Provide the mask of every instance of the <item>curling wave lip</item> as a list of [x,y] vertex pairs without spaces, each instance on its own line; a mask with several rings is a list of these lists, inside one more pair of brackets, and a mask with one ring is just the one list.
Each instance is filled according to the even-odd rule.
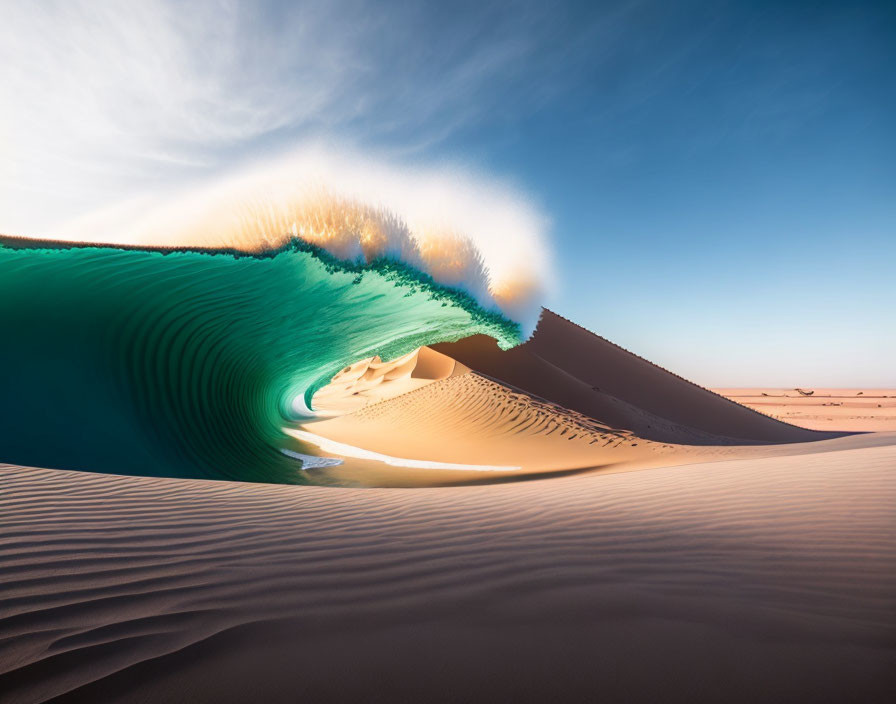
[[266,161],[244,166],[172,192],[146,193],[143,198],[130,204],[112,205],[59,225],[53,237],[82,243],[134,245],[172,249],[221,249],[250,254],[279,249],[295,238],[322,249],[339,260],[357,264],[386,258],[401,262],[432,277],[435,283],[468,293],[485,310],[496,311],[521,325],[524,338],[533,333],[552,274],[551,259],[544,232],[548,223],[525,195],[493,178],[454,167],[425,167],[379,161],[361,154],[307,145]]
[[[376,355],[389,361],[429,344],[486,333],[508,348],[520,342],[519,326],[499,314],[484,310],[466,293],[440,285],[423,272],[391,258],[351,264],[297,238],[278,248],[250,254],[226,249],[146,248],[0,237],[0,329],[11,332],[0,346],[0,368],[17,370],[0,383],[0,444],[4,461],[35,466],[145,475],[290,483],[305,483],[309,478],[295,469],[298,458],[283,455],[282,446],[309,455],[318,454],[284,444],[283,425],[304,423],[313,411],[313,394],[351,361]],[[47,413],[46,398],[53,398],[53,413]]]

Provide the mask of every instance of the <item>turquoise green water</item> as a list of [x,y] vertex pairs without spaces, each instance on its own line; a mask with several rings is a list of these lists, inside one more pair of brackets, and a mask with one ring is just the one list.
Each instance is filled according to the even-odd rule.
[[402,264],[384,260],[362,266],[348,265],[297,241],[280,250],[256,256],[190,251],[163,252],[103,247],[0,246],[0,461],[56,468],[132,474],[302,483],[301,463],[280,451],[295,444],[280,431],[319,387],[346,364],[378,353],[385,360],[425,345],[485,332],[506,348],[519,342],[519,326],[476,305],[467,295],[437,285],[426,276]]

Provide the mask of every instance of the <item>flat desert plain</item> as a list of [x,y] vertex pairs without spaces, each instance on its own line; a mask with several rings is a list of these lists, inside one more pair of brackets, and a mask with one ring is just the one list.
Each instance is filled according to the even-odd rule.
[[715,389],[716,392],[749,407],[793,424],[816,430],[834,430],[860,432],[881,432],[896,431],[896,389],[845,388],[735,388]]

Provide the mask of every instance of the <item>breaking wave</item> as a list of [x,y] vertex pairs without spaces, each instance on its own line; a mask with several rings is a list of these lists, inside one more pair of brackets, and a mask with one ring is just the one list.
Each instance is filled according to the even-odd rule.
[[[296,456],[314,453],[286,436],[282,428],[310,411],[312,394],[344,366],[364,357],[394,358],[423,345],[485,333],[507,348],[521,341],[521,328],[498,310],[488,309],[466,291],[444,285],[424,270],[443,259],[372,226],[399,227],[382,212],[336,204],[323,206],[302,221],[312,230],[293,230],[278,246],[273,238],[249,252],[240,247],[156,249],[140,246],[67,244],[0,238],[0,327],[4,332],[0,353],[0,461],[57,468],[120,473],[295,483],[303,481]],[[362,256],[340,259],[329,252],[338,238],[320,240],[318,233],[343,231],[342,226],[357,234]],[[408,263],[408,255],[429,263],[419,269]],[[463,264],[475,270],[480,264],[474,256]],[[409,247],[397,256],[393,246]]]
[[485,309],[497,311],[519,323],[527,336],[533,331],[551,279],[552,265],[544,237],[545,219],[517,190],[460,168],[428,169],[373,161],[358,154],[307,147],[295,153],[171,195],[144,198],[97,212],[61,226],[53,236],[72,241],[135,245],[144,247],[229,249],[250,254],[279,249],[295,238],[318,247],[342,261],[358,264],[384,259],[396,260],[427,274],[438,284],[467,292]]

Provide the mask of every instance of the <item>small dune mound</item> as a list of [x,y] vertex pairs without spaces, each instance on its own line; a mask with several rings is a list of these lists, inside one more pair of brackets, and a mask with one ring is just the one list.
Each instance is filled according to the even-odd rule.
[[312,434],[391,457],[470,465],[509,466],[526,471],[561,470],[632,462],[651,463],[670,452],[672,446],[646,441],[628,431],[615,429],[586,416],[504,385],[474,372],[468,371],[419,386],[413,390],[380,402],[367,404],[354,412],[305,426]]
[[315,395],[312,403],[324,418],[305,425],[302,431],[344,446],[410,462],[426,461],[467,465],[507,466],[527,472],[570,470],[587,467],[638,466],[696,460],[698,455],[718,446],[760,445],[825,439],[835,436],[790,425],[698,386],[639,357],[546,310],[532,338],[518,347],[502,351],[494,339],[480,334],[457,342],[425,347],[388,363],[374,356],[347,367]]
[[387,400],[466,370],[464,366],[453,359],[424,346],[392,361],[383,362],[379,356],[363,359],[345,368],[333,377],[330,383],[315,393],[312,403],[316,411],[326,416],[333,416],[356,411],[370,404]]

